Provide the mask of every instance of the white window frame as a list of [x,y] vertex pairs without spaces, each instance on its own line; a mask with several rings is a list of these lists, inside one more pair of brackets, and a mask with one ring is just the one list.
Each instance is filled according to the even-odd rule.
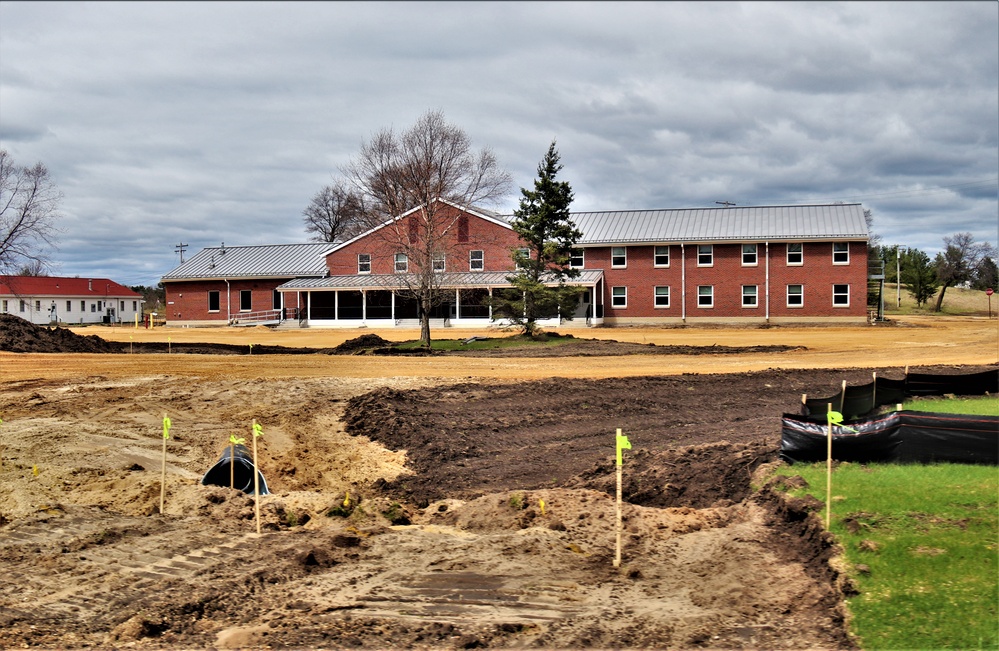
[[585,253],[583,248],[572,248],[570,251],[569,267],[575,269],[582,269],[585,265]]
[[611,307],[617,309],[622,309],[627,308],[627,286],[615,286],[611,288]]
[[[786,248],[786,260],[788,266],[803,266],[803,243],[799,242],[793,242],[791,243],[787,243]],[[795,246],[797,247],[797,251],[792,251],[790,247]],[[796,256],[797,260],[792,260],[792,256]]]
[[[697,288],[697,307],[706,309],[715,307],[713,299],[714,293],[714,285],[699,285]],[[703,301],[703,299],[707,296],[708,302]]]
[[[668,268],[670,265],[670,249],[669,245],[656,245],[653,250],[654,258],[654,268]],[[665,262],[661,262],[661,258],[665,258]],[[660,254],[660,250],[665,251]]]
[[[759,289],[757,285],[742,285],[742,295],[741,304],[743,308],[759,308]],[[747,302],[747,299],[751,299],[751,302]]]
[[[832,289],[832,304],[834,308],[848,308],[850,305],[850,284],[833,284]],[[845,302],[837,302],[837,297],[845,297]],[[845,288],[845,291],[837,292],[837,288]]]
[[402,252],[394,254],[394,269],[395,273],[408,273],[408,255]]
[[68,313],[72,312],[72,301],[67,299],[66,304],[66,312]]
[[27,311],[26,310],[27,304],[25,300],[20,300],[19,305],[19,312],[23,313]]
[[[834,242],[832,245],[832,264],[837,265],[849,265],[850,261],[849,248],[849,242]],[[845,247],[845,250],[837,250],[838,245],[839,246]],[[844,259],[837,260],[837,256]]]
[[441,273],[446,272],[446,257],[444,253],[434,253],[432,257],[432,269],[434,273]]
[[469,250],[469,271],[484,271],[484,250]]
[[8,299],[4,299],[3,301],[2,299],[2,312],[7,314],[9,305]]
[[[517,249],[520,258],[521,258],[525,261],[530,260],[530,249],[526,247],[522,247]],[[524,265],[520,265],[521,267]]]
[[754,243],[742,243],[742,266],[758,266],[758,245]]
[[[670,286],[654,286],[654,308],[659,309],[666,309],[670,307]],[[663,301],[660,299],[666,299]]]
[[371,274],[371,253],[360,253],[357,255],[358,269],[357,274]]
[[[240,312],[248,312],[252,311],[252,290],[240,290],[239,300],[240,304]],[[249,307],[243,308],[244,301],[244,296],[249,295]]]
[[86,301],[81,299],[80,304],[80,311],[84,313],[86,312]]
[[[697,246],[697,267],[713,267],[713,244],[701,244]],[[708,261],[701,261],[705,259]]]
[[[804,284],[788,284],[786,287],[786,304],[788,308],[793,308],[795,309],[804,307]],[[792,300],[792,296],[797,297],[798,302],[793,304]],[[792,288],[798,288],[798,292],[792,293]]]
[[[627,268],[627,249],[626,245],[621,247],[611,247],[611,267],[617,269]],[[623,262],[615,262],[615,259],[623,259]]]
[[[209,313],[215,313],[220,312],[221,301],[220,290],[209,290],[207,293],[207,305]],[[216,304],[219,306],[215,309],[211,309],[212,301],[212,296],[214,293],[216,296]]]

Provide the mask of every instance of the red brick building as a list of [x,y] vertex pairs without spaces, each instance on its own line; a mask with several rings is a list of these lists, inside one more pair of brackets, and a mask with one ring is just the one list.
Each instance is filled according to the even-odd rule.
[[[575,317],[562,325],[620,325],[731,322],[764,323],[813,322],[864,322],[867,317],[868,259],[866,219],[860,203],[801,206],[737,207],[673,210],[582,212],[571,215],[583,234],[571,263],[582,271],[575,283],[586,289]],[[415,210],[344,243],[206,249],[162,278],[167,292],[168,324],[285,322],[314,327],[416,327],[417,308],[403,291],[416,270],[386,229],[405,229]],[[498,289],[509,289],[513,250],[521,244],[509,225],[510,217],[479,209],[462,210],[449,206],[453,226],[433,263],[433,274],[445,297],[434,316],[438,326],[486,326],[496,324],[483,300]],[[541,325],[559,325],[557,317]]]

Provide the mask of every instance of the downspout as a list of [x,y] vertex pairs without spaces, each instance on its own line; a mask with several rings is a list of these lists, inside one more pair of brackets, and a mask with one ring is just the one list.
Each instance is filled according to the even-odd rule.
[[223,278],[223,280],[227,286],[227,325],[231,325],[231,312],[230,299],[231,301],[230,292],[230,285],[227,279]]
[[685,324],[686,318],[686,294],[685,257],[685,247],[684,243],[681,243],[681,319]]
[[765,320],[769,325],[770,319],[770,305],[769,301],[770,297],[770,269],[769,246],[768,240],[765,244],[765,270],[766,268],[765,277]]

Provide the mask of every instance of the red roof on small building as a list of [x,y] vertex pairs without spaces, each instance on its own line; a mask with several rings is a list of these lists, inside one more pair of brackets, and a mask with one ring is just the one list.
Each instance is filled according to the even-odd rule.
[[0,276],[0,295],[62,297],[89,297],[142,298],[142,295],[114,281],[104,278],[54,277],[48,276]]

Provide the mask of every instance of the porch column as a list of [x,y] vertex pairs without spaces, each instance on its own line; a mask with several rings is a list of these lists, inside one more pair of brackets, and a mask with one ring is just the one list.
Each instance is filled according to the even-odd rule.
[[366,321],[367,294],[366,296],[367,289],[362,289],[362,321]]

